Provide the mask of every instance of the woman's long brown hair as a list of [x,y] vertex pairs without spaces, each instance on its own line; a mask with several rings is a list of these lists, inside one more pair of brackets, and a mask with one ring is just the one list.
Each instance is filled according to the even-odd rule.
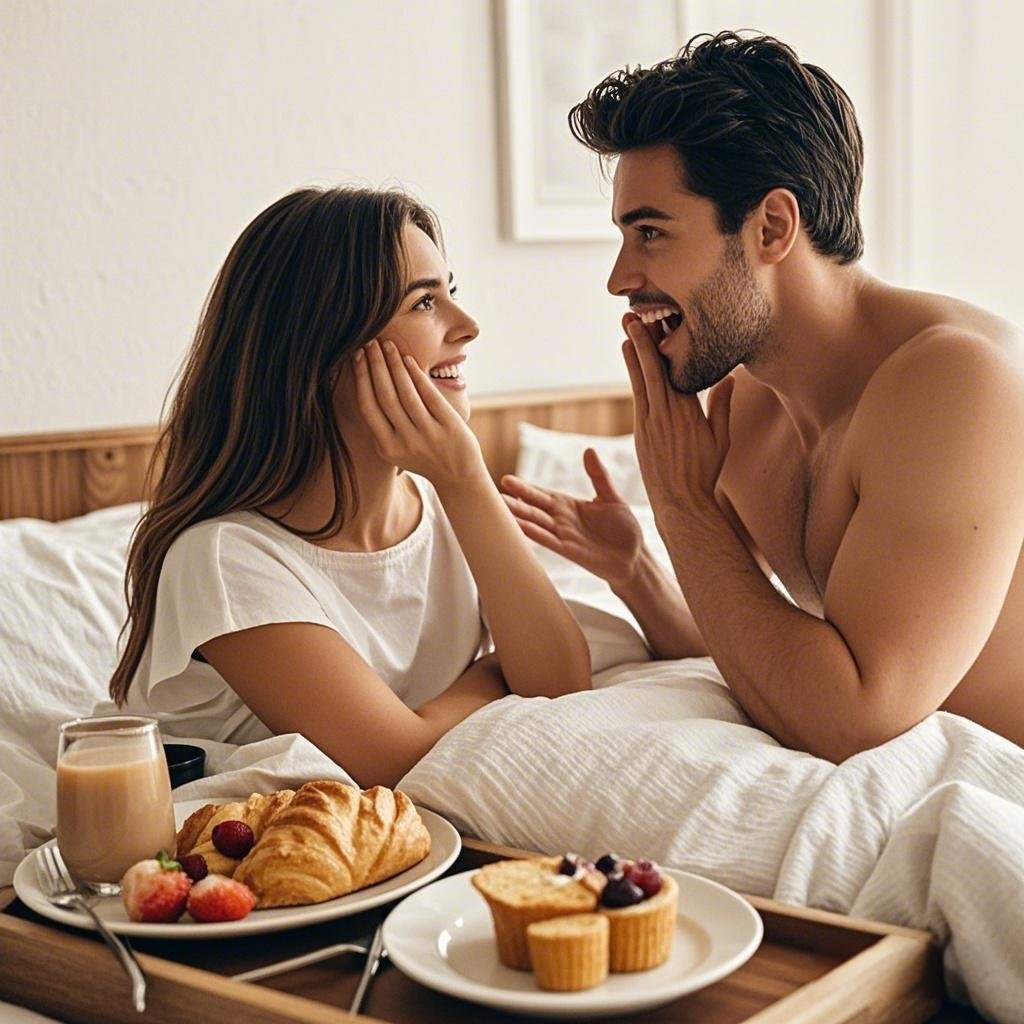
[[350,458],[334,418],[334,387],[340,365],[387,324],[400,306],[404,285],[403,225],[411,221],[441,246],[440,228],[430,210],[398,190],[304,188],[287,195],[259,214],[235,242],[210,291],[149,469],[150,503],[131,537],[125,583],[128,614],[121,636],[128,637],[110,683],[111,698],[123,705],[153,625],[158,581],[166,554],[177,537],[191,525],[232,511],[259,508],[294,494],[328,458],[335,489],[334,511],[323,527],[306,535],[316,539],[333,536],[356,511],[358,499]]

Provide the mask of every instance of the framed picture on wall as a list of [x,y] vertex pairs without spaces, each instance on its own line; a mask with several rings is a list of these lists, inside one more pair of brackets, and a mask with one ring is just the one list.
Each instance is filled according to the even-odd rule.
[[568,125],[568,111],[609,73],[628,64],[646,66],[673,55],[684,40],[684,0],[495,0],[500,61],[501,127],[501,159],[503,175],[503,224],[506,235],[516,241],[579,241],[616,239],[618,233],[611,222],[610,185],[603,175],[600,160],[572,137]]

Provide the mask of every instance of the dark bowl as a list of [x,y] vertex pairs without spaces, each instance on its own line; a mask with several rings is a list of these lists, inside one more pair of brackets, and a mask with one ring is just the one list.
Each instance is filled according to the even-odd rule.
[[168,765],[172,789],[204,776],[206,752],[200,747],[186,744],[164,743],[163,747]]

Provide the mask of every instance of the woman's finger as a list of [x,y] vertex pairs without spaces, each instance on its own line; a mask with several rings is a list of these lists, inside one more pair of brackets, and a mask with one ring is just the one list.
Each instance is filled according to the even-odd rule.
[[588,448],[584,451],[583,458],[584,467],[593,485],[596,497],[602,501],[611,502],[624,502],[624,500],[613,484],[605,466],[593,448]]
[[414,425],[399,399],[391,372],[379,341],[375,339],[366,347],[366,358],[374,391],[379,406],[397,433],[407,433]]
[[421,432],[425,431],[435,424],[414,383],[407,365],[394,342],[385,341],[382,346],[384,356],[396,394],[399,403],[413,425]]
[[429,376],[416,362],[411,356],[406,355],[403,360],[407,369],[409,376],[424,406],[434,420],[442,425],[450,424],[455,421],[462,422],[461,418],[452,406],[440,393]]
[[354,361],[354,370],[357,405],[375,438],[380,442],[389,441],[394,435],[394,427],[379,405],[371,378],[366,352],[364,348],[357,351]]

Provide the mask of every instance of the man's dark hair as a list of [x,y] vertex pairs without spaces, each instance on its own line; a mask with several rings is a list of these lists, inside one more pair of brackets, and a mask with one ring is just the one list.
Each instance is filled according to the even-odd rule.
[[683,186],[715,203],[720,231],[733,235],[771,188],[786,188],[796,196],[804,226],[816,251],[847,265],[863,255],[863,235],[857,210],[862,181],[863,145],[853,106],[846,92],[821,68],[800,62],[793,49],[769,35],[743,38],[732,31],[694,36],[677,55],[647,69],[626,67],[607,76],[569,114],[570,131],[587,147],[604,156],[661,144],[672,146],[682,161]]

